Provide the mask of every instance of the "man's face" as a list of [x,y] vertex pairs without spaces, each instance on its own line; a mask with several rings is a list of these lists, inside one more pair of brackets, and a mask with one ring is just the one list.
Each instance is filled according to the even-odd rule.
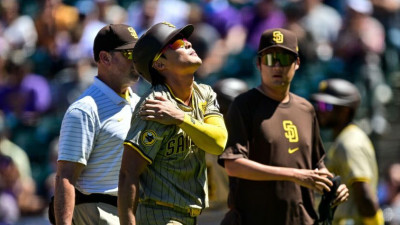
[[132,50],[123,50],[119,51],[113,51],[111,52],[112,58],[112,65],[114,69],[113,69],[115,73],[115,76],[125,81],[130,82],[128,81],[135,82],[139,79],[139,74],[136,72],[132,58]]
[[300,62],[297,56],[290,52],[290,51],[277,47],[275,48],[271,48],[261,53],[258,62],[258,67],[261,73],[262,80],[262,84],[267,87],[275,89],[276,88],[289,86],[294,76],[295,72],[299,67]]
[[202,63],[202,61],[196,53],[196,52],[192,47],[191,43],[185,39],[174,39],[164,48],[163,53],[164,57],[160,57],[157,61],[159,61],[166,67],[163,69],[167,69],[175,74],[184,73],[193,74],[198,68]]
[[337,123],[337,118],[338,116],[337,107],[331,104],[319,101],[315,101],[317,102],[313,102],[313,103],[317,116],[320,127],[325,128],[330,128],[336,125]]

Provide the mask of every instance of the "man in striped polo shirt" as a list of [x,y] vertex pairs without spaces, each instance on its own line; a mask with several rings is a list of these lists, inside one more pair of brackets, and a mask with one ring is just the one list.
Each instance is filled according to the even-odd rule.
[[118,193],[119,199],[118,207],[121,224],[138,224],[142,225],[157,224],[196,224],[197,217],[208,204],[208,193],[205,156],[206,152],[217,155],[222,154],[227,138],[227,133],[222,115],[219,111],[215,93],[210,86],[194,83],[194,72],[198,69],[202,62],[191,45],[186,39],[190,36],[194,29],[191,24],[179,29],[170,23],[164,22],[153,25],[138,41],[134,49],[134,60],[137,71],[148,81],[152,83],[152,89],[141,98],[139,105],[133,115],[130,130],[124,143],[124,153],[121,166],[119,189]]
[[133,28],[123,24],[112,24],[101,28],[94,41],[94,58],[98,66],[98,74],[95,78],[93,83],[68,109],[64,117],[60,133],[59,151],[54,204],[56,224],[119,224],[117,205],[118,177],[123,150],[123,142],[129,129],[131,117],[139,98],[129,87],[138,80],[138,75],[135,71],[132,56],[132,50],[138,38]]

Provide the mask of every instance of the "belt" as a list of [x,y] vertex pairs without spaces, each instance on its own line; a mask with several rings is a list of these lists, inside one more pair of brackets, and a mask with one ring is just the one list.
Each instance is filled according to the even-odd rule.
[[200,215],[202,211],[202,209],[200,208],[191,208],[193,207],[186,208],[180,207],[169,203],[158,201],[147,199],[149,200],[142,201],[138,201],[142,204],[144,204],[156,206],[162,206],[170,208],[178,212],[185,213],[189,214],[191,218],[192,217],[196,217]]
[[113,195],[94,193],[96,194],[91,194],[87,195],[82,193],[76,189],[75,190],[75,203],[76,205],[86,203],[98,203],[100,202],[112,205],[116,207],[118,207],[117,204],[117,196],[111,196]]

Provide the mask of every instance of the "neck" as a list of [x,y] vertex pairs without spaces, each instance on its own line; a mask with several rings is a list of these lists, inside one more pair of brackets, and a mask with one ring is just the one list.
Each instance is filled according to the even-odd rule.
[[343,130],[350,124],[352,123],[350,122],[346,122],[342,123],[338,123],[338,125],[333,128],[333,134],[332,134],[334,139],[336,139]]
[[108,86],[115,92],[118,94],[125,94],[130,85],[131,84],[126,83],[122,83],[117,79],[114,78],[114,79],[108,76],[105,76],[98,74],[98,79],[99,79]]
[[276,101],[284,103],[288,102],[290,100],[289,93],[289,87],[287,86],[280,88],[272,89],[267,87],[263,85],[260,85],[258,88],[267,96]]
[[166,80],[166,84],[170,87],[174,95],[181,100],[187,105],[190,105],[190,101],[192,93],[194,80],[193,79],[193,75],[185,77],[177,76],[168,76]]

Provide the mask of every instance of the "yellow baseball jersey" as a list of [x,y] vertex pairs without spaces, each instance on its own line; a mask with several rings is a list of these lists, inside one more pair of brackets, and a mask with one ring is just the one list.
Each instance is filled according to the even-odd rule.
[[334,173],[341,176],[342,183],[346,184],[349,190],[349,200],[339,205],[335,213],[335,222],[344,219],[349,219],[353,220],[354,224],[364,224],[358,212],[354,198],[354,191],[352,187],[353,182],[357,181],[366,182],[370,185],[371,189],[375,195],[377,194],[378,174],[378,170],[374,147],[365,132],[352,123],[343,130],[329,149],[327,153],[327,160],[326,165],[330,172]]
[[166,125],[152,121],[142,120],[138,114],[141,105],[148,99],[155,99],[155,96],[163,96],[174,104],[180,109],[193,118],[202,121],[208,116],[213,115],[217,115],[221,116],[215,93],[210,86],[201,84],[194,83],[191,103],[190,107],[183,104],[181,100],[176,98],[168,86],[162,85],[156,85],[149,92],[143,96],[136,109],[132,118],[131,127],[126,139],[125,143],[131,146],[141,154],[150,164],[140,178],[140,202],[153,201],[158,201],[174,205],[181,208],[204,208],[208,206],[208,194],[206,168],[205,152],[197,147],[190,137],[180,128],[174,125]]

